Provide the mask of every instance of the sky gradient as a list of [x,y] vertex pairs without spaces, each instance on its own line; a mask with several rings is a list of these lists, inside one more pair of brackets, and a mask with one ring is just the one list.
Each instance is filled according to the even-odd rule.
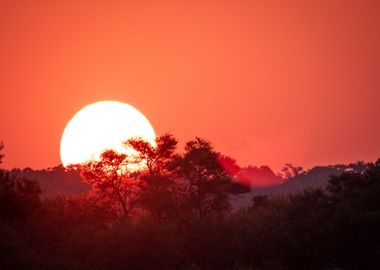
[[218,151],[233,157],[242,165],[268,165],[278,170],[287,162],[307,167],[360,160],[374,160],[380,156],[380,126],[378,121],[380,114],[380,1],[190,1],[186,4],[181,1],[0,1],[0,139],[5,143],[3,168],[19,167],[46,168],[60,164],[59,148],[61,136],[66,124],[75,113],[87,104],[102,100],[116,100],[128,103],[140,110],[150,120],[157,134],[171,132],[183,143],[197,135],[210,140]]

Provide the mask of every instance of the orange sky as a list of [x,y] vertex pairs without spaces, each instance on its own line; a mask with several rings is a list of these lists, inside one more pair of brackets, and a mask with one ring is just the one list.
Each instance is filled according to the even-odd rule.
[[186,1],[110,1],[24,1],[2,0],[0,5],[0,140],[4,140],[6,156],[2,167],[22,167],[45,168],[59,164],[59,142],[66,123],[83,106],[99,100],[119,100],[133,105],[146,115],[158,133],[171,132],[183,142],[195,136],[204,137],[212,141],[216,149],[237,159],[241,165],[269,165],[277,170],[286,162],[309,167],[314,165],[363,160],[373,160],[380,156],[380,126],[378,121],[380,114],[380,1],[303,1]]

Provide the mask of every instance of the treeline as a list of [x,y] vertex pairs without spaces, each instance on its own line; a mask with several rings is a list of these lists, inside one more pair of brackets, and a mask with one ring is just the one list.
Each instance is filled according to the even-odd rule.
[[[51,198],[41,198],[41,191],[37,182],[1,170],[0,177],[0,269],[237,269],[378,269],[380,252],[380,162],[365,164],[365,171],[348,171],[338,176],[332,176],[323,188],[313,188],[289,195],[258,195],[253,197],[249,206],[231,212],[231,196],[250,191],[245,185],[241,185],[228,168],[233,168],[234,161],[216,152],[209,142],[198,138],[187,143],[183,152],[178,154],[176,150],[177,142],[170,134],[158,138],[155,147],[141,140],[129,140],[125,145],[135,149],[138,155],[128,156],[109,151],[103,153],[102,160],[76,166],[83,178],[93,188],[84,196],[59,196]],[[226,168],[226,159],[230,163]]]

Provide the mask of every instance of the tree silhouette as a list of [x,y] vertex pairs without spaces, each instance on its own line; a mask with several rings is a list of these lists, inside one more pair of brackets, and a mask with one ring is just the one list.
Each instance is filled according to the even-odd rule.
[[142,163],[147,166],[149,176],[158,176],[164,174],[167,166],[170,162],[177,145],[178,141],[170,134],[165,134],[160,136],[155,139],[155,146],[141,138],[134,138],[127,140],[124,144],[124,146],[132,148],[137,151],[136,162],[140,164]]
[[177,155],[172,164],[172,169],[178,177],[182,179],[187,187],[188,196],[190,205],[193,209],[200,220],[209,215],[224,212],[230,208],[229,195],[243,191],[239,188],[235,187],[241,186],[233,180],[224,169],[219,161],[218,156],[209,142],[203,139],[197,137],[196,139],[186,143],[185,148],[185,153],[182,155]]
[[[17,219],[25,219],[31,214],[33,210],[39,206],[41,202],[40,198],[41,194],[41,190],[37,181],[28,179],[22,176],[17,177],[6,171],[0,169],[0,222],[8,223],[12,222]],[[2,141],[0,144],[0,152],[4,147]],[[3,156],[4,155],[0,155],[0,163]]]
[[151,213],[157,220],[161,221],[168,218],[179,217],[181,214],[179,209],[181,204],[181,197],[180,186],[170,174],[168,170],[168,166],[172,161],[173,155],[178,141],[171,134],[164,134],[164,135],[157,137],[154,145],[140,138],[134,138],[127,141],[123,144],[127,147],[132,147],[137,153],[135,160],[136,163],[146,165],[146,170],[140,171],[139,183],[138,184],[139,187],[137,197],[137,201],[140,206]]
[[327,231],[331,238],[328,244],[328,251],[334,258],[337,264],[346,269],[378,269],[378,257],[380,254],[380,234],[378,229],[380,222],[380,164],[379,160],[375,163],[366,164],[367,170],[360,172],[346,172],[339,176],[332,176],[329,181],[326,187],[327,193],[329,197],[329,203],[332,207],[332,214],[328,224]]
[[31,180],[24,177],[16,177],[9,173],[10,172],[0,171],[0,221],[7,223],[11,222],[18,219],[25,219],[32,213],[34,209],[38,208],[41,202],[40,200],[41,190],[38,184],[35,180]]
[[294,166],[294,165],[290,163],[286,163],[281,171],[282,172],[278,175],[285,179],[291,178],[301,174],[304,172],[303,168],[300,166]]
[[134,208],[135,204],[134,197],[136,190],[137,182],[136,178],[132,177],[128,167],[131,163],[125,154],[119,154],[112,150],[107,150],[101,154],[101,160],[99,161],[93,160],[79,166],[83,176],[84,180],[92,186],[93,195],[95,195],[97,201],[109,206],[109,213],[115,218],[119,220],[130,216],[131,212]]
[[0,165],[2,162],[2,160],[4,156],[5,155],[1,154],[1,152],[4,148],[4,146],[3,142],[0,142]]

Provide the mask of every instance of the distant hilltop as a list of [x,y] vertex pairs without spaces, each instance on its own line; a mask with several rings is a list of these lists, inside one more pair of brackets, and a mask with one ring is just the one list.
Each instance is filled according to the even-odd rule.
[[[241,169],[237,175],[238,179],[251,188],[251,192],[246,194],[240,195],[233,200],[239,205],[249,203],[253,195],[278,194],[289,194],[309,188],[321,187],[325,185],[331,175],[338,175],[348,171],[361,172],[367,168],[367,163],[361,161],[357,163],[322,166],[317,166],[307,170],[298,170],[296,173],[287,175],[277,175],[267,166],[261,166],[259,167],[251,166]],[[78,195],[83,194],[90,190],[90,186],[82,181],[81,177],[78,171],[74,170],[69,170],[60,165],[55,167],[41,170],[35,170],[30,168],[20,169],[11,169],[11,174],[37,180],[39,183],[44,197],[49,197],[59,195]],[[264,185],[257,183],[266,183]]]
[[74,170],[67,170],[61,165],[55,167],[46,169],[39,170],[35,170],[30,168],[20,169],[13,169],[9,172],[16,176],[21,176],[38,181],[41,188],[43,197],[51,197],[59,195],[78,195],[82,194],[86,192],[90,189],[89,185],[83,182],[78,171]]

